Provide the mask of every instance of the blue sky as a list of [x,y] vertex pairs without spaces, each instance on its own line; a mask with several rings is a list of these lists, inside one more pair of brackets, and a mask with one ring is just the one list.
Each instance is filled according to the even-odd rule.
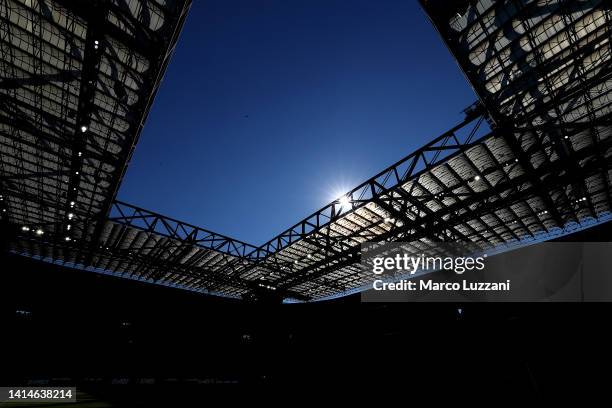
[[118,195],[118,199],[254,244],[261,244],[457,123],[462,118],[461,110],[477,99],[417,1],[302,0],[195,0]]

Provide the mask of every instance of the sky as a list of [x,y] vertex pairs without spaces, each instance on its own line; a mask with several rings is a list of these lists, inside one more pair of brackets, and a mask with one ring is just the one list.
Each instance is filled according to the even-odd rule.
[[461,121],[461,111],[477,98],[416,0],[195,0],[153,105],[117,199],[256,245],[264,243]]

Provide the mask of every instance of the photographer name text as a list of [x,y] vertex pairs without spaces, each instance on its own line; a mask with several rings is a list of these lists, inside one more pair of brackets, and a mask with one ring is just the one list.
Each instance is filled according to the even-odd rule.
[[381,291],[469,291],[510,291],[510,279],[503,282],[472,282],[465,280],[458,282],[437,282],[433,280],[402,280],[395,282],[385,282],[382,280],[375,280],[373,283],[374,290]]

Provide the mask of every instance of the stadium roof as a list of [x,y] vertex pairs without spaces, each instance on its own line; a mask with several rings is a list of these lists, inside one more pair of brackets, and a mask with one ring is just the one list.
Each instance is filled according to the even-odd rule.
[[1,161],[1,187],[3,215],[18,234],[11,247],[14,252],[78,267],[187,289],[236,297],[268,295],[306,300],[341,295],[365,287],[373,277],[359,265],[360,244],[371,241],[408,241],[421,248],[438,241],[469,241],[490,248],[549,237],[585,223],[599,221],[610,215],[611,148],[610,93],[611,86],[610,4],[603,1],[420,1],[481,100],[464,111],[466,120],[261,246],[251,245],[117,201],[114,197],[189,5],[180,1],[98,1],[93,9],[75,1],[18,2],[5,0],[2,4]]

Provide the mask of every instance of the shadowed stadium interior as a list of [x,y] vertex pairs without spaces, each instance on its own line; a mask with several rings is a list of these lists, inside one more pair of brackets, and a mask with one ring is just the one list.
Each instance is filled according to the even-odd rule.
[[[553,329],[549,339],[569,334],[560,328],[564,320],[550,308],[534,316],[529,308],[469,306],[474,320],[463,327],[456,307],[392,306],[361,306],[357,315],[348,317],[348,308],[360,303],[357,294],[373,282],[372,272],[359,264],[362,243],[404,241],[423,249],[440,242],[472,242],[484,248],[505,249],[551,239],[607,240],[611,223],[612,131],[612,3],[602,0],[468,0],[462,1],[420,0],[421,5],[479,98],[465,110],[462,122],[263,244],[248,243],[120,201],[116,195],[188,13],[191,0],[0,0],[0,218],[3,272],[2,297],[22,314],[5,319],[23,336],[9,339],[13,347],[70,350],[82,337],[91,339],[91,350],[110,348],[87,360],[71,357],[67,376],[110,376],[119,365],[129,375],[155,376],[162,371],[168,376],[209,375],[219,380],[266,382],[270,377],[279,382],[305,381],[315,368],[337,358],[351,382],[363,381],[354,358],[370,344],[386,348],[388,338],[398,350],[415,334],[397,323],[408,311],[431,344],[423,347],[432,353],[446,346],[437,326],[419,312],[448,324],[447,336],[488,335],[479,322],[495,317],[494,336],[509,345],[508,327],[518,328],[512,340]],[[541,355],[523,344],[505,362],[510,371],[495,372],[518,390],[552,387],[541,374],[552,372],[553,353]],[[84,323],[55,343],[38,344],[40,330],[50,329],[42,316],[66,315]],[[329,301],[330,309],[267,309],[269,303]],[[300,359],[290,371],[264,358],[279,351]],[[193,353],[187,370],[172,357],[181,346]],[[446,379],[462,376],[458,367],[472,364],[457,357]],[[325,341],[350,344],[339,356],[326,347]],[[504,387],[482,372],[479,379],[493,391]],[[439,374],[421,357],[412,362],[432,376]],[[582,310],[564,309],[569,322],[580,323]],[[197,353],[200,345],[227,351],[213,356]],[[255,301],[257,307],[245,311],[240,300]],[[156,367],[149,358],[153,354],[164,360]],[[363,371],[387,367],[370,363]],[[29,377],[26,366],[14,376]],[[201,324],[208,327],[205,335],[196,334]],[[576,358],[567,365],[583,369]],[[209,311],[222,307],[223,318]],[[368,320],[371,324],[362,330],[354,328]],[[464,349],[476,347],[461,339]],[[547,349],[543,339],[535,350]],[[93,374],[81,365],[97,367]],[[197,329],[188,327],[200,318]],[[51,375],[42,368],[36,375]],[[46,368],[58,362],[49,358]],[[375,319],[385,320],[373,328]],[[71,283],[83,290],[70,290]],[[327,331],[327,337],[313,334]]]
[[[75,385],[98,400],[134,406],[136,402],[166,402],[173,405],[186,397],[197,399],[208,397],[217,384],[244,384],[318,387],[329,385],[344,398],[357,386],[384,402],[385,394],[424,393],[435,399],[443,385],[446,396],[473,398],[472,394],[508,397],[563,389],[565,393],[581,396],[579,385],[587,383],[590,390],[607,384],[607,377],[589,367],[604,367],[612,361],[612,355],[606,351],[611,337],[605,323],[611,311],[609,304],[577,304],[547,303],[536,305],[524,303],[449,304],[441,303],[362,303],[357,294],[325,302],[279,305],[243,302],[99,274],[88,273],[11,254],[7,262],[12,273],[0,274],[0,311],[0,318],[6,330],[0,341],[10,353],[4,354],[0,383],[23,384],[34,379],[30,384]],[[609,240],[612,222],[562,237],[559,241]],[[318,392],[300,398],[320,398]]]

